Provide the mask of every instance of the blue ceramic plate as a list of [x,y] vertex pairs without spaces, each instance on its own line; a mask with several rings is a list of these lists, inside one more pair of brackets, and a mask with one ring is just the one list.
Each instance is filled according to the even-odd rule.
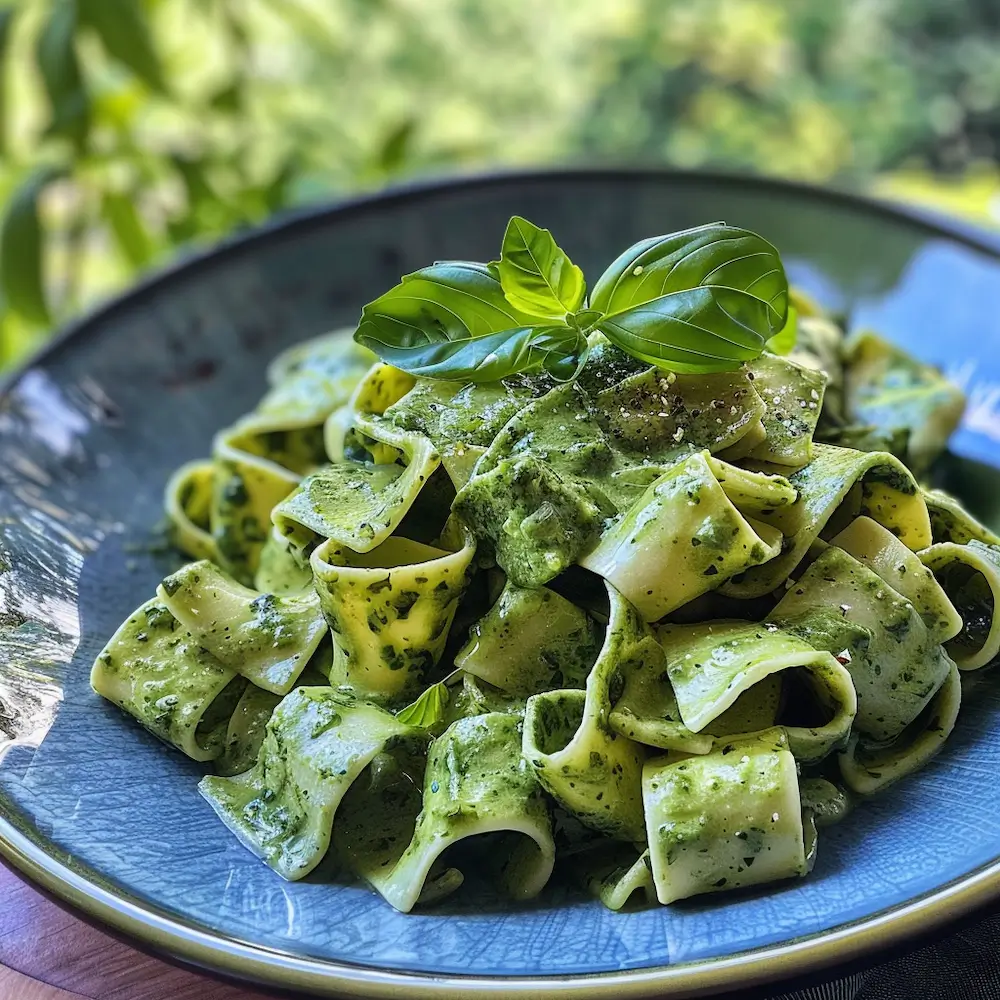
[[541,989],[585,998],[724,989],[820,966],[926,928],[1000,892],[1000,677],[973,677],[954,736],[934,763],[823,835],[813,876],[767,889],[618,915],[567,889],[550,889],[534,905],[513,907],[472,882],[459,897],[427,912],[404,917],[361,886],[312,879],[286,884],[238,844],[195,791],[201,767],[168,750],[90,691],[87,672],[104,640],[161,579],[168,556],[149,551],[150,529],[159,521],[164,480],[179,462],[208,454],[213,431],[251,408],[264,389],[264,363],[281,348],[357,318],[360,306],[416,267],[439,258],[490,259],[508,216],[519,212],[548,227],[591,276],[614,249],[653,234],[720,219],[761,232],[780,248],[795,280],[857,325],[872,325],[953,374],[971,393],[969,413],[941,473],[975,512],[1000,526],[1000,349],[1000,250],[986,238],[849,197],[771,182],[700,175],[617,171],[508,176],[419,186],[304,215],[174,267],[76,325],[8,383],[0,401],[1,557],[0,585],[0,850],[31,878],[101,921],[183,959],[257,980],[316,991],[399,997],[536,995]]

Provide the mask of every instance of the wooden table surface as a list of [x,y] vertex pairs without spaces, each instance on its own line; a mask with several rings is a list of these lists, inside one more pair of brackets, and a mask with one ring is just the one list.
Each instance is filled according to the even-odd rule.
[[264,993],[237,987],[175,966],[146,954],[87,924],[56,905],[0,863],[0,999],[5,1000],[207,1000],[272,1000]]
[[[276,995],[234,985],[148,955],[79,919],[47,898],[0,862],[0,1000],[276,1000]],[[982,982],[985,964],[975,927],[984,918],[995,923],[1000,919],[1000,904],[995,903],[976,914],[970,914],[945,931],[929,934],[920,941],[891,950],[900,958],[917,945],[927,945],[932,939],[953,938],[963,944],[959,951],[978,972],[973,978]],[[805,981],[730,993],[717,1000],[760,1000],[776,991],[811,986],[836,973],[830,970]],[[909,972],[919,977],[923,966],[918,961]],[[980,943],[995,940],[996,927]],[[996,984],[1000,986],[1000,966],[996,967]],[[851,970],[844,967],[838,974],[845,975]],[[889,955],[870,960],[885,961]],[[979,995],[965,990],[964,996]]]

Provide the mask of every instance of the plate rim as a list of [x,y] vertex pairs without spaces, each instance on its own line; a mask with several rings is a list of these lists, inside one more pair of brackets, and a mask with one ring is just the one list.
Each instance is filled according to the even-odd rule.
[[[610,972],[520,976],[468,976],[382,969],[341,961],[306,957],[208,931],[129,898],[126,889],[114,893],[55,859],[4,815],[0,815],[0,853],[18,872],[68,906],[156,950],[194,966],[258,984],[325,994],[341,991],[364,998],[402,997],[417,1000],[472,996],[492,1000],[517,1000],[540,992],[589,1000],[643,997],[653,990],[664,996],[703,995],[785,979],[858,960],[878,947],[895,945],[954,920],[1000,895],[1000,845],[995,860],[936,888],[868,917],[788,942],[675,965]],[[750,187],[835,203],[907,224],[1000,259],[1000,236],[960,219],[832,187],[726,171],[636,167],[563,167],[545,169],[488,171],[420,179],[357,196],[290,212],[154,269],[123,292],[105,300],[66,325],[0,381],[0,401],[26,373],[120,309],[126,309],[210,260],[240,255],[260,245],[388,205],[422,200],[443,194],[534,182],[654,180]]]

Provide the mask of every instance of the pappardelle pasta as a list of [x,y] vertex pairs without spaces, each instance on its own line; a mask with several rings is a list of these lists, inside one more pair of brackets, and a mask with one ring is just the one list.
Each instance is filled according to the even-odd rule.
[[[182,466],[167,485],[166,506],[176,545],[192,560],[166,578],[110,639],[93,666],[92,686],[170,746],[213,767],[199,789],[225,826],[282,878],[302,879],[327,856],[404,912],[456,891],[475,864],[515,900],[537,896],[556,868],[615,910],[640,899],[667,904],[690,896],[806,875],[816,857],[817,831],[928,761],[947,739],[961,707],[961,672],[985,668],[1000,654],[1000,540],[949,496],[920,481],[960,420],[963,400],[941,375],[867,330],[849,337],[807,297],[791,289],[777,325],[795,324],[795,340],[708,371],[685,359],[655,363],[622,346],[623,313],[600,281],[588,305],[567,260],[546,287],[574,299],[565,317],[604,310],[590,329],[567,317],[573,349],[534,324],[521,367],[496,377],[495,358],[477,355],[477,374],[387,363],[341,330],[297,346],[271,362],[268,392],[254,411],[217,435],[211,458]],[[504,287],[512,314],[541,305]],[[505,257],[474,278],[501,282]]]

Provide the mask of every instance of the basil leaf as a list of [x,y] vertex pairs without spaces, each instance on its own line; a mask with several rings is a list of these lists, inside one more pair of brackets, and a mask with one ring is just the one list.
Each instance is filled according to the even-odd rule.
[[717,223],[642,241],[625,251],[604,273],[593,290],[590,306],[605,313],[599,327],[609,339],[634,357],[681,372],[709,372],[730,370],[760,355],[767,339],[783,329],[788,311],[788,283],[778,251],[762,237],[745,230]]
[[429,728],[443,721],[445,709],[449,699],[449,693],[446,685],[442,682],[433,685],[423,692],[414,702],[400,710],[396,715],[396,719],[403,724],[421,728]]
[[774,354],[783,355],[789,354],[794,350],[797,340],[797,311],[794,306],[789,305],[787,320],[784,327],[767,341],[766,350]]
[[432,342],[410,347],[394,347],[367,335],[363,323],[355,335],[356,340],[373,351],[385,362],[419,377],[446,380],[494,381],[515,373],[543,369],[559,381],[567,381],[574,378],[585,362],[588,348],[585,335],[565,327],[522,327],[477,337]]
[[575,312],[583,303],[586,287],[583,273],[557,244],[549,230],[538,227],[522,217],[515,216],[510,219],[504,235],[500,260],[495,264],[505,296],[510,303],[520,310],[545,319],[564,320],[567,314]]
[[460,261],[439,262],[403,277],[399,284],[364,307],[355,339],[378,352],[378,345],[406,348],[447,341],[458,341],[533,325],[532,317],[519,311],[506,300],[498,277],[484,264]]

